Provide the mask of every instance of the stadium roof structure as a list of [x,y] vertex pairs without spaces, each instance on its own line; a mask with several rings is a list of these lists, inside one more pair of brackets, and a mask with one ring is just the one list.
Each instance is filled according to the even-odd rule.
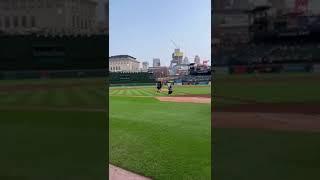
[[112,61],[117,60],[123,59],[127,58],[131,60],[129,61],[133,61],[139,63],[141,62],[137,61],[135,57],[128,55],[117,55],[109,57],[109,61],[112,60]]
[[128,55],[114,55],[116,56],[112,56],[108,58],[110,59],[123,58],[128,58],[137,59],[135,57]]

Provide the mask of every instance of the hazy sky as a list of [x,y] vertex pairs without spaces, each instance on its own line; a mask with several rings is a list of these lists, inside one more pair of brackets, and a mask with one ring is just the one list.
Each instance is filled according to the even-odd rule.
[[162,64],[168,65],[171,59],[171,55],[175,48],[170,39],[174,40],[189,59],[189,61],[193,61],[195,55],[199,55],[202,60],[210,60],[211,52],[211,0],[109,0],[109,14],[110,56],[122,54],[127,54],[136,57],[140,62],[147,61],[152,65],[152,58],[160,58]]

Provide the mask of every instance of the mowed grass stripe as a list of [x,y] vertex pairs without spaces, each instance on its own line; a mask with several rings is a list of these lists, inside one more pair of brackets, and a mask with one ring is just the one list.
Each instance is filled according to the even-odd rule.
[[126,90],[126,95],[128,96],[132,96],[133,94],[134,89],[130,89],[132,90]]
[[[167,91],[167,87],[165,85],[162,89],[162,92],[158,94],[156,88],[152,86],[147,86],[149,87],[143,87],[120,88],[114,89],[110,88],[109,91],[110,89],[109,95],[114,96],[151,96],[166,96],[168,95]],[[171,96],[177,95],[196,94],[210,94],[211,92],[211,86],[186,86],[188,87],[180,86],[176,86],[178,87],[174,87],[174,92]]]
[[104,92],[100,89],[95,89],[92,88],[88,89],[88,95],[92,96],[94,100],[91,105],[94,105],[92,106],[99,108],[97,107],[102,108],[108,108],[106,107],[107,105],[107,101],[108,99],[106,93],[104,93],[104,95],[100,92]]
[[146,90],[139,89],[138,92],[143,96],[152,96],[152,94],[148,92],[144,91]]
[[126,90],[117,90],[119,91],[115,94],[118,95],[124,95],[124,91]]
[[142,95],[145,96],[153,96],[153,94],[145,90],[139,89],[141,90],[139,90]]
[[78,89],[72,89],[72,90],[68,92],[69,105],[73,106],[74,107],[82,107],[86,106],[85,102],[82,101],[85,101],[81,98],[81,94]]
[[76,94],[81,102],[82,105],[87,106],[93,106],[95,105],[98,100],[99,102],[99,97],[90,95],[90,90],[89,92],[88,88],[80,88],[80,89],[75,90]]
[[48,106],[49,107],[54,107],[55,105],[54,103],[55,99],[54,101],[55,95],[55,90],[51,89],[46,91],[48,92],[47,93],[45,97],[44,95],[44,102],[43,100],[44,105]]
[[45,104],[44,103],[44,99],[46,95],[47,97],[47,92],[45,91],[36,91],[38,92],[33,92],[33,93],[29,95],[23,104],[24,105],[33,106],[37,105],[37,106]]
[[109,89],[109,94],[116,95],[118,94],[119,90],[113,90]]
[[93,92],[94,93],[98,96],[102,98],[106,98],[108,94],[107,95],[107,90],[103,89],[91,89]]
[[134,89],[133,91],[132,89],[132,94],[136,96],[143,96],[142,92],[140,91],[138,90],[140,89]]
[[29,99],[34,93],[35,92],[29,91],[27,92],[25,92],[23,96],[19,96],[19,99],[15,99],[18,101],[14,102],[15,103],[23,105],[26,105]]
[[141,96],[143,95],[139,92],[138,91],[137,89],[132,89],[131,92],[132,95],[135,96]]
[[1,105],[15,105],[17,104],[22,105],[23,103],[23,99],[28,95],[30,95],[30,92],[13,92],[15,93],[10,93],[6,96],[2,98],[0,102],[1,102]]
[[53,105],[58,106],[65,106],[69,104],[69,100],[66,97],[66,90],[61,89],[57,89],[55,90],[54,91],[53,104]]
[[117,94],[119,90],[115,90],[109,89],[109,94],[112,95],[116,95]]
[[32,99],[32,104],[35,105],[46,105],[45,102],[45,97],[48,96],[48,92],[46,91],[40,91],[36,93],[34,93],[38,95]]

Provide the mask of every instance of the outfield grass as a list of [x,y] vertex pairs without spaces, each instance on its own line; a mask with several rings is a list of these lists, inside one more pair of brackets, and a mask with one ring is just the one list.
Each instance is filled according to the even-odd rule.
[[[156,87],[154,86],[146,86],[142,87],[136,86],[129,86],[127,87],[111,87],[109,93],[109,95],[114,96],[147,96],[151,97],[156,96],[167,96],[167,86],[163,86],[161,94],[156,92]],[[173,96],[176,95],[181,95],[200,94],[210,94],[211,92],[211,86],[205,85],[200,85],[198,86],[174,86],[174,91]]]
[[107,93],[105,88],[101,87],[76,87],[74,88],[45,89],[43,90],[30,90],[24,91],[6,92],[0,91],[0,107],[61,107],[87,108],[106,108],[106,99]]
[[[81,82],[88,82],[91,86],[64,87],[60,84],[70,84],[75,82],[64,79],[50,81],[34,80],[30,83],[23,81],[8,81],[0,84],[1,88],[8,86],[37,84],[59,86],[59,88],[30,89],[10,91],[0,91],[0,139],[1,143],[0,154],[0,179],[21,180],[52,180],[59,179],[78,180],[105,179],[107,175],[106,171],[107,167],[107,129],[107,90],[103,84],[91,85],[98,79],[92,79],[78,80]],[[80,108],[89,109],[89,111],[73,110],[65,110],[69,108],[79,109]],[[105,111],[94,111],[90,112],[90,109],[101,109]]]
[[[219,98],[220,96],[226,97],[230,97],[237,98],[245,100],[253,101],[265,103],[309,103],[320,102],[320,96],[318,95],[320,90],[320,86],[314,78],[316,77],[320,79],[320,75],[308,74],[261,74],[259,75],[238,75],[217,77],[214,83],[214,96],[217,96],[215,106],[222,106],[235,104],[239,104],[241,102],[232,101]],[[252,80],[256,80],[253,83]],[[313,78],[313,80],[309,79]]]
[[313,179],[319,179],[319,175],[320,165],[319,167],[320,158],[319,154],[320,148],[320,133],[283,132],[262,130],[242,129],[213,129],[213,179],[226,180],[257,180],[255,179],[264,180],[290,180]]
[[[214,128],[212,131],[213,137],[212,141],[213,153],[213,179],[230,180],[247,180],[251,179],[268,180],[270,179],[277,180],[319,179],[318,173],[320,169],[319,163],[320,159],[319,153],[320,147],[319,137],[320,133],[284,132],[269,130]],[[217,76],[214,86],[214,94],[218,97],[213,99],[213,106],[218,107],[240,104],[245,102],[228,100],[220,98],[218,96],[232,97],[259,102],[270,103],[319,103],[320,99],[319,95],[320,87],[316,79],[320,76],[317,74],[271,74],[249,75]]]
[[[110,121],[109,152],[110,163],[158,180],[177,179],[195,179],[199,180],[204,179],[211,179],[211,144],[210,138],[211,126],[210,104],[175,103],[165,102],[161,102],[153,98],[155,94],[155,87],[145,87],[141,89],[125,88],[119,90],[118,88],[110,89],[110,112],[109,117]],[[174,88],[178,94],[210,94],[210,86],[198,88]],[[131,97],[136,95],[145,96],[143,97]]]

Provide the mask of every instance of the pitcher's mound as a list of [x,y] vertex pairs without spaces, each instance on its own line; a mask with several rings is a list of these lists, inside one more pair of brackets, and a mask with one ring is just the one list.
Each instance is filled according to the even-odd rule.
[[109,164],[109,180],[152,180],[149,178],[147,178],[131,172],[127,171],[123,169]]
[[211,103],[211,98],[205,97],[177,97],[171,96],[173,97],[156,97],[158,100],[168,102],[175,102],[192,103],[202,103],[207,104]]

